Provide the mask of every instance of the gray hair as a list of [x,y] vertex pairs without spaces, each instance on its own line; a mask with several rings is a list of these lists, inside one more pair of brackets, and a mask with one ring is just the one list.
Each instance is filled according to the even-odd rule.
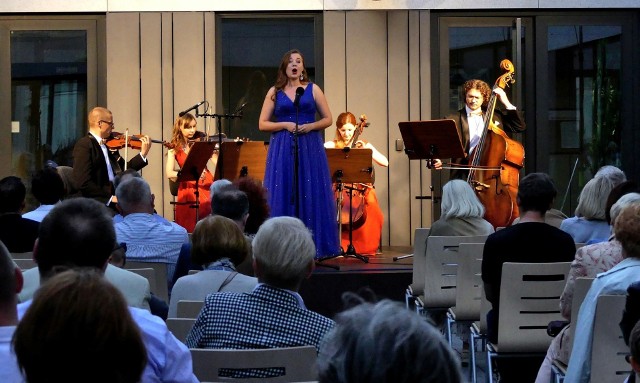
[[339,314],[336,319],[337,325],[325,337],[320,346],[317,364],[320,383],[377,382],[418,382],[422,383],[439,382],[463,382],[458,359],[442,336],[433,326],[413,312],[405,309],[397,302],[384,300],[375,304],[363,303]]
[[259,276],[260,281],[281,288],[297,288],[298,284],[303,280],[313,264],[315,253],[315,247],[311,233],[301,220],[297,218],[284,216],[267,219],[260,227],[253,240],[253,257],[261,272]]
[[[602,175],[597,175],[593,179],[589,180],[580,193],[578,200],[578,205],[575,211],[575,215],[579,217],[583,217],[590,220],[605,220],[606,216],[605,212],[607,199],[609,194],[614,187],[617,186],[615,173],[606,173]],[[613,174],[615,176],[608,177]]]
[[210,189],[210,195],[213,196],[223,188],[228,185],[232,185],[231,181],[227,179],[218,179],[211,184]]
[[116,190],[116,196],[118,200],[118,203],[124,212],[129,212],[135,208],[141,206],[152,206],[152,196],[149,184],[144,179],[135,177],[127,177],[127,179],[123,180],[118,186]]
[[609,179],[615,186],[627,180],[625,173],[620,169],[614,166],[610,165],[605,165],[600,168],[596,173],[594,177],[605,177]]
[[485,209],[468,183],[462,180],[455,179],[448,182],[444,185],[441,206],[441,216],[443,219],[452,218],[483,217]]
[[613,204],[610,210],[611,221],[611,225],[613,226],[617,217],[623,209],[630,204],[640,202],[640,193],[634,193],[630,193],[626,194],[619,198],[617,202]]

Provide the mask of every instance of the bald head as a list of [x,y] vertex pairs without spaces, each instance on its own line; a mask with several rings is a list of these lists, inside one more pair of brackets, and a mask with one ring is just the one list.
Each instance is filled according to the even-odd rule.
[[89,113],[88,118],[89,130],[93,133],[103,138],[109,137],[113,128],[113,116],[111,111],[103,107],[94,107]]

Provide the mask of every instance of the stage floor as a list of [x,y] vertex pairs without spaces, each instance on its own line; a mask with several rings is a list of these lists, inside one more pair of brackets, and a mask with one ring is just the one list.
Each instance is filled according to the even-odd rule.
[[384,247],[381,254],[369,257],[369,262],[365,263],[358,259],[349,257],[339,257],[318,262],[315,270],[310,278],[304,281],[300,291],[307,308],[329,317],[333,317],[336,313],[342,310],[342,294],[347,291],[356,292],[360,289],[367,287],[371,289],[379,299],[387,298],[404,302],[404,294],[407,287],[412,281],[412,257],[394,261],[394,257],[406,255],[412,253],[412,247]]

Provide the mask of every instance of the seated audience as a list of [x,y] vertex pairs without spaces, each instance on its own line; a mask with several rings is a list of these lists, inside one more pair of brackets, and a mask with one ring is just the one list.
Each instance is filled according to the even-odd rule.
[[167,264],[167,283],[170,289],[172,284],[174,271],[182,244],[189,242],[186,229],[173,222],[162,222],[154,218],[154,197],[147,182],[143,178],[131,177],[119,183],[116,193],[118,209],[124,218],[121,222],[114,223],[118,243],[126,243],[127,247],[126,256],[128,261],[134,261]]
[[448,182],[444,185],[443,190],[441,206],[441,218],[432,224],[429,235],[432,236],[463,236],[486,235],[493,233],[495,231],[492,225],[483,218],[485,211],[484,207],[469,184],[462,180],[456,179]]
[[[481,268],[485,294],[492,307],[487,316],[487,333],[489,341],[496,344],[498,333],[499,311],[502,265],[506,262],[538,263],[559,262],[568,262],[574,259],[575,245],[571,237],[565,232],[545,223],[544,219],[546,211],[551,207],[557,192],[553,182],[547,174],[541,173],[531,173],[521,180],[517,196],[517,200],[520,210],[520,220],[518,224],[507,227],[488,236],[484,248]],[[516,367],[516,362],[498,364],[501,375],[505,382],[514,381],[530,381],[534,379],[539,366],[540,361],[522,360],[520,366]]]
[[249,206],[248,217],[245,224],[244,233],[250,236],[254,236],[262,223],[271,216],[267,198],[267,192],[261,181],[250,177],[240,177],[233,181],[233,183],[239,190],[245,192],[249,200]]
[[[107,268],[108,260],[115,246],[115,232],[111,213],[105,205],[92,199],[82,198],[74,198],[58,203],[45,218],[41,224],[38,240],[34,249],[34,258],[37,263],[43,283],[62,268],[77,267],[91,267],[103,272]],[[198,382],[192,371],[192,364],[190,352],[181,342],[174,337],[160,318],[152,315],[146,310],[129,307],[129,312],[141,331],[147,352],[147,362],[141,381],[146,382]],[[18,317],[21,318],[33,301],[27,301],[18,305]]]
[[630,335],[628,343],[630,347],[630,351],[629,362],[631,364],[632,370],[629,376],[624,383],[633,383],[640,382],[640,321],[638,321],[633,328]]
[[605,221],[606,215],[606,204],[609,194],[614,187],[626,180],[624,173],[620,170],[612,166],[605,166],[598,171],[593,179],[589,180],[580,193],[574,217],[569,218],[563,221],[560,227],[562,230],[570,234],[576,243],[587,243],[593,240],[599,241],[604,240],[609,237],[611,230],[609,223]]
[[57,203],[64,198],[64,185],[62,179],[55,168],[45,167],[45,168],[36,173],[32,179],[32,185],[31,192],[40,205],[35,209],[22,215],[23,218],[29,219],[40,223],[44,217],[53,207]]
[[24,218],[20,215],[25,206],[26,188],[20,178],[13,176],[9,176],[0,180],[0,239],[11,253],[18,253],[31,252],[38,234],[39,222]]
[[222,291],[251,292],[257,283],[257,279],[241,274],[236,271],[235,265],[241,263],[249,255],[249,247],[243,234],[236,223],[230,219],[222,216],[208,216],[197,223],[191,238],[192,242],[191,256],[192,263],[204,265],[204,270],[192,275],[183,276],[174,284],[171,297],[169,311],[169,317],[176,317],[177,311],[177,303],[181,300],[188,300],[203,301],[208,294]]
[[602,294],[625,294],[630,284],[640,279],[640,203],[632,203],[621,210],[614,223],[614,236],[620,243],[622,248],[623,260],[608,271],[598,274],[595,278],[581,306],[574,333],[579,334],[574,341],[565,379],[565,383],[582,382],[588,382],[590,378],[593,331],[597,299]]
[[[114,190],[116,190],[118,185],[124,181],[130,178],[142,178],[141,174],[137,171],[133,169],[128,169],[118,174],[114,177],[113,184]],[[160,222],[164,223],[169,221],[160,215],[156,213],[155,208],[153,214],[154,218]],[[122,222],[123,218],[122,214],[118,213],[113,217],[114,223]],[[117,198],[113,198],[116,200],[117,204]]]
[[399,383],[463,382],[458,359],[439,331],[426,321],[414,313],[403,308],[399,303],[387,300],[376,303],[363,303],[339,314],[336,319],[336,327],[329,331],[321,344],[318,357],[319,383],[354,383],[358,382]]
[[[571,267],[564,290],[560,298],[560,312],[569,323],[571,320],[571,314],[575,284],[576,279],[580,277],[594,278],[598,274],[609,270],[623,259],[622,248],[619,242],[613,237],[608,241],[580,247],[576,252],[575,258],[572,262]],[[569,358],[569,346],[572,342],[568,325],[563,330],[556,336],[550,345],[544,360],[540,368],[536,383],[547,383],[551,373],[551,367],[555,358],[567,365]],[[631,203],[640,203],[640,193],[630,193],[621,197],[611,208],[610,221],[614,222],[622,209]]]
[[332,320],[309,310],[305,306],[298,292],[302,281],[310,275],[314,267],[315,247],[311,233],[299,219],[291,217],[277,217],[265,221],[258,231],[253,241],[253,255],[255,271],[259,283],[251,293],[227,292],[207,295],[204,307],[187,338],[186,344],[191,348],[220,348],[243,349],[288,347],[312,345],[318,348],[321,339],[334,324]]
[[18,325],[14,335],[13,342],[19,366],[24,372],[29,383],[49,382],[77,382],[134,383],[141,381],[141,376],[146,364],[147,356],[141,333],[128,310],[125,300],[118,290],[101,276],[97,269],[80,269],[64,271],[51,277],[40,287],[31,304]]
[[15,265],[11,258],[10,254],[4,245],[0,241],[0,382],[23,382],[24,379],[18,367],[15,355],[11,347],[11,340],[15,331],[18,320],[16,305],[17,305],[17,293],[22,289],[22,277],[20,269]]
[[[627,289],[627,294],[625,306],[620,324],[620,326],[625,344],[629,345],[630,334],[634,326],[640,319],[640,280],[629,285]],[[640,358],[636,360],[640,363]]]

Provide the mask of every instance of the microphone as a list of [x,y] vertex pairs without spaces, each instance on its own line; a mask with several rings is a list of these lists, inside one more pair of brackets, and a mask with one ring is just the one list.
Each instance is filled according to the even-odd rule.
[[294,101],[294,106],[297,107],[298,107],[300,100],[300,99],[303,94],[305,89],[303,87],[299,87],[296,89],[296,93]]
[[206,102],[206,100],[204,101],[202,101],[183,111],[179,113],[179,117],[181,117],[188,113],[189,112],[197,108]]

